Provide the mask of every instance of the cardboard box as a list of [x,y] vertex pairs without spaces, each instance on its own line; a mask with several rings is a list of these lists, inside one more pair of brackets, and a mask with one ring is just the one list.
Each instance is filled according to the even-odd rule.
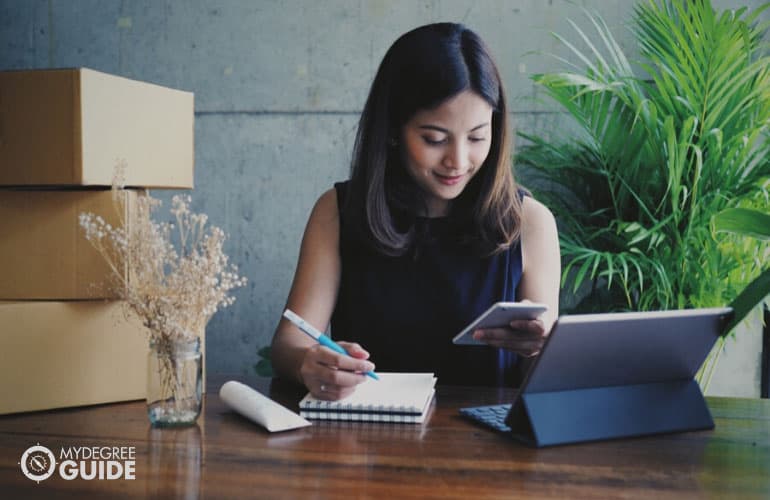
[[[111,285],[111,270],[106,261],[86,238],[78,220],[80,212],[91,212],[101,216],[114,227],[119,225],[121,218],[114,203],[111,190],[72,191],[0,190],[0,286],[0,300],[13,300],[32,299],[59,300],[93,298],[115,298]],[[123,192],[124,202],[122,215],[131,225],[131,216],[139,192],[127,190]],[[125,273],[125,264],[121,264]]]
[[107,74],[84,68],[75,69],[12,71],[0,72],[0,185],[61,185],[108,186],[112,184],[114,168],[119,159],[126,161],[126,185],[140,187],[192,188],[194,155],[194,94]]
[[69,302],[0,302],[0,414],[142,399],[146,398],[146,380],[148,343],[145,329],[135,316],[126,320],[121,302],[89,301]]

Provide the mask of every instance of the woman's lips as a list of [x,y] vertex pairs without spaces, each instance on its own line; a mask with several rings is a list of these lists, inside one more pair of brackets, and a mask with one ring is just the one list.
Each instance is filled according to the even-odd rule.
[[449,186],[454,185],[458,183],[463,179],[464,175],[449,176],[440,174],[438,173],[434,173],[438,181],[442,184]]

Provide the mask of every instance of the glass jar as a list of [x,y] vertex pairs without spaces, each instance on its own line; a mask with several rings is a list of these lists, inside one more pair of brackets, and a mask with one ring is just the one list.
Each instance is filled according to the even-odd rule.
[[202,398],[202,358],[199,338],[180,340],[170,340],[151,339],[148,357],[147,388],[147,408],[150,421],[153,427],[172,427],[190,425],[196,422],[201,410]]

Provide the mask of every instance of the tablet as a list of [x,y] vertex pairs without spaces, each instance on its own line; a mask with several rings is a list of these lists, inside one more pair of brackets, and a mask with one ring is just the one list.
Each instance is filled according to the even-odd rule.
[[523,302],[497,302],[484,312],[457,335],[453,338],[452,342],[457,345],[488,345],[473,339],[472,334],[476,329],[502,327],[508,325],[513,319],[535,319],[547,310],[547,306],[539,303]]
[[699,386],[694,377],[733,316],[732,307],[660,311],[624,312],[560,316],[513,400],[505,404],[461,409],[461,415],[534,446],[542,446],[713,428],[714,423]]

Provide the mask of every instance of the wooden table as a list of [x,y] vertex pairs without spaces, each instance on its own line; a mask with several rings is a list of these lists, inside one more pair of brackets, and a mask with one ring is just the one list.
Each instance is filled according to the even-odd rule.
[[[532,449],[459,418],[459,407],[511,401],[513,390],[438,386],[436,406],[428,421],[422,425],[322,422],[300,430],[271,434],[226,409],[216,394],[225,378],[212,377],[198,425],[183,429],[154,429],[149,426],[143,401],[0,417],[0,498],[120,498],[124,497],[201,498],[470,498],[674,498],[770,498],[770,400],[707,398],[717,426],[714,430],[539,449]],[[57,474],[37,484],[23,476],[19,464],[24,450],[38,443],[57,453],[65,446],[136,447],[135,480],[65,480]],[[241,379],[295,409],[302,392],[268,379]]]

